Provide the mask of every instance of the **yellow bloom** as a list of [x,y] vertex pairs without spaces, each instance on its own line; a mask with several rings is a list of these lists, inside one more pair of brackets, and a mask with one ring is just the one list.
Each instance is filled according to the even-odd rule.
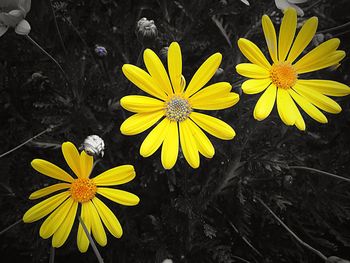
[[151,156],[162,144],[161,159],[164,169],[171,169],[176,163],[180,146],[187,162],[194,168],[198,168],[200,162],[199,153],[208,158],[212,158],[215,151],[213,145],[202,130],[220,139],[229,140],[234,137],[235,133],[231,126],[216,118],[194,111],[195,110],[215,110],[224,109],[232,106],[238,102],[239,98],[238,94],[231,92],[232,86],[226,82],[216,83],[203,88],[215,73],[221,62],[222,57],[220,53],[212,54],[201,66],[194,75],[186,89],[185,79],[182,75],[182,58],[180,46],[174,41],[170,46],[168,52],[168,65],[169,77],[158,56],[150,49],[144,50],[144,60],[148,73],[134,65],[126,64],[122,69],[124,74],[128,79],[142,90],[154,97],[135,95],[126,96],[121,99],[122,107],[132,112],[136,113],[123,122],[120,128],[121,132],[126,135],[134,135],[142,132],[159,122],[153,130],[147,136],[140,147],[140,154],[144,157]]
[[[46,239],[52,236],[52,247],[59,247],[63,245],[68,237],[75,219],[79,203],[81,204],[81,217],[90,232],[98,243],[104,247],[107,243],[107,239],[103,224],[109,231],[114,236],[118,238],[122,237],[122,228],[118,220],[111,210],[95,195],[98,194],[113,201],[123,205],[132,206],[139,203],[139,198],[135,195],[125,191],[104,187],[127,183],[135,177],[135,172],[132,165],[124,165],[110,169],[95,177],[90,180],[90,174],[93,168],[93,157],[88,155],[83,150],[80,154],[74,145],[69,142],[64,142],[62,146],[63,155],[68,165],[78,178],[74,178],[66,172],[57,166],[47,161],[40,159],[34,159],[31,164],[34,169],[43,174],[52,178],[65,182],[52,185],[48,187],[38,190],[30,195],[29,199],[37,199],[61,190],[61,192],[52,196],[30,208],[23,216],[24,223],[31,223],[49,215],[42,224],[39,232],[41,237]],[[78,247],[81,252],[86,252],[89,245],[89,241],[80,223],[77,235],[77,243]]]
[[303,51],[308,45],[314,36],[317,29],[318,21],[317,17],[313,17],[307,20],[294,40],[297,24],[297,15],[295,9],[287,9],[283,18],[280,29],[278,40],[276,34],[275,29],[269,17],[265,14],[262,18],[262,24],[265,37],[268,48],[273,64],[271,65],[258,47],[250,41],[242,38],[238,40],[238,45],[241,51],[244,55],[251,63],[242,63],[236,66],[237,72],[242,75],[251,79],[244,82],[242,85],[243,92],[247,94],[256,94],[264,91],[263,95],[259,98],[254,110],[254,118],[260,121],[265,119],[271,112],[274,106],[275,100],[277,101],[277,110],[283,122],[287,125],[294,125],[301,130],[305,130],[305,122],[295,102],[312,118],[321,123],[327,123],[327,118],[319,109],[329,113],[339,113],[342,109],[336,102],[326,96],[344,96],[350,94],[350,88],[346,85],[335,81],[327,80],[317,80],[315,79],[305,80],[298,78],[303,74],[330,67],[339,65],[339,63],[345,56],[345,52],[337,49],[340,43],[339,39],[331,39],[321,44],[306,54],[296,61]]

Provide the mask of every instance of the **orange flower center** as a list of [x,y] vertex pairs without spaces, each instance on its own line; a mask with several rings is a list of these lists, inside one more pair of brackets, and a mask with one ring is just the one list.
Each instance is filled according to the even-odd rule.
[[70,191],[71,197],[76,201],[82,203],[86,202],[90,200],[95,196],[97,188],[95,184],[91,179],[85,178],[78,178],[71,184]]
[[294,86],[297,80],[298,75],[294,67],[288,62],[280,62],[273,64],[270,70],[270,76],[273,84],[275,84],[278,88],[289,89],[289,88]]
[[174,95],[170,100],[165,103],[165,114],[168,119],[172,121],[182,122],[182,121],[186,120],[192,111],[191,105],[190,104],[187,99],[177,95]]

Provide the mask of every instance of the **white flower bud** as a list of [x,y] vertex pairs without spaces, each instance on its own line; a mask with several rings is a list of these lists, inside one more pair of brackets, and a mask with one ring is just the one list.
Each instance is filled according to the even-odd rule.
[[96,135],[91,135],[87,137],[86,138],[80,148],[80,149],[85,151],[88,155],[93,156],[99,156],[103,157],[104,153],[105,146],[104,142],[102,138]]

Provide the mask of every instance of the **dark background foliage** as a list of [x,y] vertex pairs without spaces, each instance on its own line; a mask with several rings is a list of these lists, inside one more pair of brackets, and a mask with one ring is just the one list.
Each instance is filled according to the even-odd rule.
[[[266,52],[260,21],[262,14],[268,14],[277,25],[280,21],[281,13],[272,1],[250,0],[250,7],[238,0],[193,0],[122,1],[110,0],[51,0],[33,0],[32,8],[27,18],[33,28],[30,35],[61,63],[68,76],[69,85],[56,66],[34,46],[22,36],[17,35],[11,30],[0,39],[0,106],[1,121],[0,136],[1,153],[6,151],[53,125],[52,129],[18,150],[0,159],[0,230],[21,218],[25,211],[37,202],[28,200],[29,193],[55,182],[34,171],[30,166],[31,159],[42,158],[67,168],[60,151],[60,143],[69,140],[79,146],[87,135],[96,134],[102,137],[106,144],[105,156],[97,165],[94,174],[121,164],[134,164],[137,174],[136,180],[121,187],[138,195],[142,201],[136,207],[125,207],[107,202],[120,220],[124,231],[123,237],[117,240],[108,234],[108,245],[99,249],[106,262],[161,262],[167,257],[176,262],[322,262],[319,258],[299,245],[274,219],[255,198],[260,198],[302,239],[328,256],[334,255],[350,259],[350,198],[349,183],[309,171],[288,169],[292,165],[311,167],[348,177],[350,168],[350,98],[346,97],[337,99],[343,110],[339,115],[327,115],[330,123],[322,125],[305,116],[307,131],[302,133],[295,128],[283,125],[275,110],[264,122],[258,122],[253,119],[252,112],[258,96],[242,95],[239,103],[232,108],[211,113],[234,126],[237,135],[233,141],[223,141],[212,138],[217,153],[211,161],[202,157],[200,169],[192,170],[181,155],[175,167],[167,172],[161,167],[159,151],[148,159],[139,156],[139,147],[147,132],[137,136],[123,136],[118,129],[129,113],[119,106],[119,99],[128,94],[136,94],[140,91],[122,75],[121,68],[124,63],[143,65],[138,57],[143,48],[135,35],[136,22],[142,17],[154,20],[159,32],[158,38],[148,46],[158,53],[173,41],[178,41],[182,47],[185,77],[188,81],[200,64],[213,52],[223,53],[222,72],[211,81],[229,81],[238,93],[243,79],[235,71],[235,65],[243,60],[236,43],[238,38],[245,37],[255,42]],[[19,224],[0,236],[1,262],[48,262],[51,241],[39,238],[40,221],[30,224]],[[340,48],[350,53],[350,27],[328,30],[350,21],[350,0],[311,0],[302,6],[305,12],[303,20],[314,15],[319,16],[319,32],[323,32],[325,38],[338,37],[342,40]],[[76,224],[63,248],[56,249],[56,262],[97,262],[91,248],[84,254],[79,254],[76,245]],[[312,74],[313,78],[333,79],[350,85],[350,61],[348,56],[336,71],[324,70]],[[96,44],[106,47],[109,56],[100,59],[93,51]],[[54,13],[63,38],[63,47],[56,29]]]

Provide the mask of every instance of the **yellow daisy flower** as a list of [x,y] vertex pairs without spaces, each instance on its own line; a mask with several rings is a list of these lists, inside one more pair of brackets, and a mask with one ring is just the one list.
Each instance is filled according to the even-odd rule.
[[[83,150],[80,154],[74,145],[70,142],[64,142],[62,146],[63,155],[68,165],[77,177],[75,178],[57,166],[45,160],[39,159],[34,159],[31,163],[32,167],[39,172],[52,178],[64,181],[64,183],[55,184],[39,190],[31,194],[29,199],[37,199],[51,194],[57,191],[64,190],[35,205],[26,212],[23,217],[24,223],[31,223],[49,215],[42,224],[39,232],[41,237],[46,239],[52,236],[52,246],[57,248],[62,246],[68,238],[70,232],[76,216],[78,205],[81,204],[81,211],[80,215],[88,230],[99,244],[104,247],[107,243],[107,239],[103,224],[114,237],[120,238],[123,232],[120,224],[113,212],[95,195],[98,194],[120,204],[128,206],[133,206],[139,203],[139,198],[133,194],[125,191],[104,187],[127,183],[135,178],[135,172],[132,165],[123,165],[110,169],[91,179],[89,178],[93,168],[93,157],[88,155]],[[89,245],[89,240],[83,229],[81,224],[79,224],[77,236],[77,243],[78,249],[82,252],[86,252]]]
[[199,153],[208,158],[212,158],[215,151],[213,145],[202,130],[220,139],[229,140],[235,136],[235,131],[226,123],[216,118],[194,111],[195,110],[215,110],[224,109],[232,106],[238,102],[239,98],[238,94],[231,92],[232,86],[226,82],[216,83],[203,88],[215,73],[221,63],[222,55],[218,53],[212,55],[204,62],[194,75],[186,89],[185,79],[182,75],[182,58],[180,46],[175,41],[169,46],[168,55],[168,65],[169,77],[160,59],[151,49],[144,50],[144,61],[149,73],[133,65],[125,64],[122,69],[125,76],[138,87],[153,97],[131,95],[123,97],[120,102],[122,107],[132,112],[136,113],[123,122],[120,128],[123,135],[134,135],[142,132],[159,122],[153,130],[147,136],[140,147],[140,154],[144,157],[151,156],[162,144],[161,159],[164,169],[171,169],[176,163],[180,146],[185,158],[191,167],[198,168],[200,163]]
[[327,118],[319,109],[329,113],[339,113],[342,109],[336,102],[326,96],[344,96],[350,94],[350,88],[346,85],[335,81],[312,79],[308,80],[300,79],[300,75],[325,68],[339,65],[339,63],[345,56],[345,52],[337,49],[340,43],[339,39],[335,38],[327,41],[319,45],[296,61],[303,51],[308,45],[315,35],[317,29],[318,21],[317,17],[313,17],[307,20],[295,38],[295,34],[297,25],[297,15],[295,9],[287,9],[281,23],[278,40],[277,39],[275,29],[269,17],[265,14],[262,18],[262,25],[269,52],[273,63],[272,66],[258,47],[252,42],[246,39],[242,38],[238,40],[238,45],[241,51],[244,55],[251,63],[242,63],[236,66],[237,72],[245,77],[252,78],[242,83],[242,89],[245,94],[256,94],[264,91],[263,95],[259,98],[254,110],[254,118],[260,121],[265,119],[271,112],[274,106],[275,100],[277,101],[277,109],[280,117],[286,125],[294,125],[301,130],[305,130],[305,122],[295,102],[312,118],[321,123],[327,123]]

